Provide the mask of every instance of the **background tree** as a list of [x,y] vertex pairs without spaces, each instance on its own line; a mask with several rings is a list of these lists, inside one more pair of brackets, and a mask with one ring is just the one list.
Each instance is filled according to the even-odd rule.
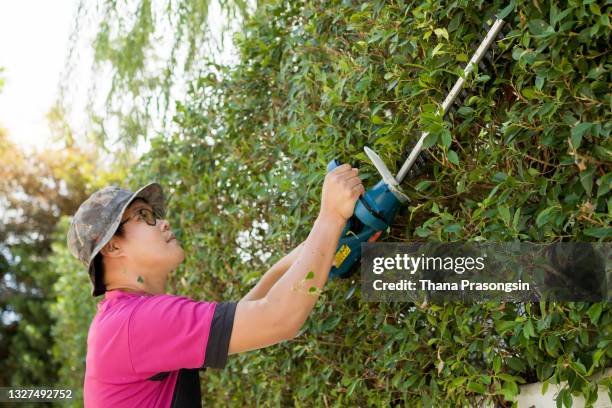
[[0,324],[0,354],[4,357],[0,361],[0,383],[10,385],[51,385],[56,379],[59,364],[52,359],[53,338],[51,334],[51,328],[54,322],[49,313],[50,305],[55,302],[54,284],[62,274],[61,270],[51,267],[48,260],[51,250],[51,244],[56,226],[62,216],[73,214],[80,204],[97,185],[97,180],[104,179],[104,167],[95,165],[98,160],[95,154],[75,147],[56,149],[50,148],[25,152],[9,140],[4,130],[0,135],[0,205],[2,221],[0,225],[0,282],[0,310],[2,317]]
[[[176,97],[182,98],[185,93],[180,91],[190,81],[200,76],[203,70],[209,70],[200,61],[220,51],[224,44],[215,42],[215,36],[240,28],[240,22],[249,14],[249,3],[245,0],[184,0],[161,2],[153,2],[149,0],[136,0],[128,3],[102,0],[79,0],[77,7],[64,74],[60,85],[58,99],[52,111],[62,114],[71,110],[69,95],[73,90],[72,74],[78,65],[82,63],[78,49],[80,41],[91,25],[97,26],[93,43],[94,57],[92,69],[92,79],[88,93],[89,135],[102,149],[117,141],[112,137],[116,134],[120,142],[129,150],[153,134],[169,132]],[[208,13],[213,6],[220,8],[221,18],[214,21],[221,32],[212,33]],[[96,110],[99,94],[104,93],[103,110]],[[102,83],[110,71],[110,84]]]

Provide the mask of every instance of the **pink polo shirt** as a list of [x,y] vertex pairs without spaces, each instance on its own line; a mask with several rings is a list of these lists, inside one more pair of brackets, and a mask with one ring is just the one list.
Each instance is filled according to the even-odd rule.
[[103,407],[201,407],[201,397],[198,371],[207,367],[224,368],[226,363],[236,305],[232,302],[223,303],[195,301],[183,296],[138,294],[113,290],[106,292],[103,300],[98,303],[97,312],[90,325],[87,343],[86,369],[84,385],[84,404],[86,408]]

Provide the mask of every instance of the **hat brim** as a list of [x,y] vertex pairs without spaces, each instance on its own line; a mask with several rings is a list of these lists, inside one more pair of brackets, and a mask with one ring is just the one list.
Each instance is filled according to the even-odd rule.
[[106,292],[104,283],[99,281],[103,278],[95,269],[94,259],[99,252],[110,240],[115,234],[125,211],[134,200],[138,198],[142,198],[146,200],[158,216],[163,218],[166,213],[165,199],[162,187],[159,183],[150,183],[139,189],[127,199],[121,210],[113,220],[110,226],[104,236],[94,248],[90,257],[88,267],[89,276],[93,286],[92,296],[96,297]]

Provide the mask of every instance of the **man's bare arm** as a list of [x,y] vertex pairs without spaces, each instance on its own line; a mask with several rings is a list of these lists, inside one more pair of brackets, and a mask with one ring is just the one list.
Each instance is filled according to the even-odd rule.
[[[316,220],[312,229],[298,258],[289,269],[270,290],[267,297],[274,303],[278,304],[285,313],[284,319],[291,328],[292,337],[297,334],[312,310],[319,296],[320,291],[324,286],[328,278],[340,236],[340,235],[347,220],[330,214],[321,214]],[[313,272],[313,279],[304,280],[309,272]],[[308,291],[312,287],[317,289],[313,292]]]
[[[352,215],[355,203],[359,196],[365,192],[357,173],[357,169],[352,169],[350,165],[342,165],[326,175],[323,187],[321,210],[308,237],[298,255],[296,260],[261,299],[241,301],[237,304],[229,348],[229,354],[262,348],[295,337],[311,311],[318,298],[318,291],[311,293],[307,290],[313,286],[321,290],[327,280],[341,232],[348,218]],[[308,272],[313,272],[314,278],[305,281]]]
[[266,296],[269,290],[296,260],[300,251],[304,244],[303,242],[274,264],[261,278],[258,282],[240,301],[255,300],[260,299]]

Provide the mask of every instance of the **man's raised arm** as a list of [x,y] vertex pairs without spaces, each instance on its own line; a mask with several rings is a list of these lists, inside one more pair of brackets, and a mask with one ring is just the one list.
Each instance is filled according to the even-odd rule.
[[[326,175],[323,187],[320,212],[297,258],[287,271],[270,289],[264,298],[252,301],[242,300],[237,305],[229,348],[229,354],[262,348],[295,337],[312,310],[318,298],[318,291],[308,292],[310,286],[322,289],[328,277],[342,230],[347,220],[351,217],[357,200],[365,191],[358,176],[358,170],[345,163]],[[313,272],[314,278],[304,281],[309,272]]]
[[240,301],[250,301],[260,299],[266,296],[271,287],[279,280],[296,260],[300,252],[304,245],[304,241],[296,247],[290,252],[274,264],[260,279],[257,283]]

